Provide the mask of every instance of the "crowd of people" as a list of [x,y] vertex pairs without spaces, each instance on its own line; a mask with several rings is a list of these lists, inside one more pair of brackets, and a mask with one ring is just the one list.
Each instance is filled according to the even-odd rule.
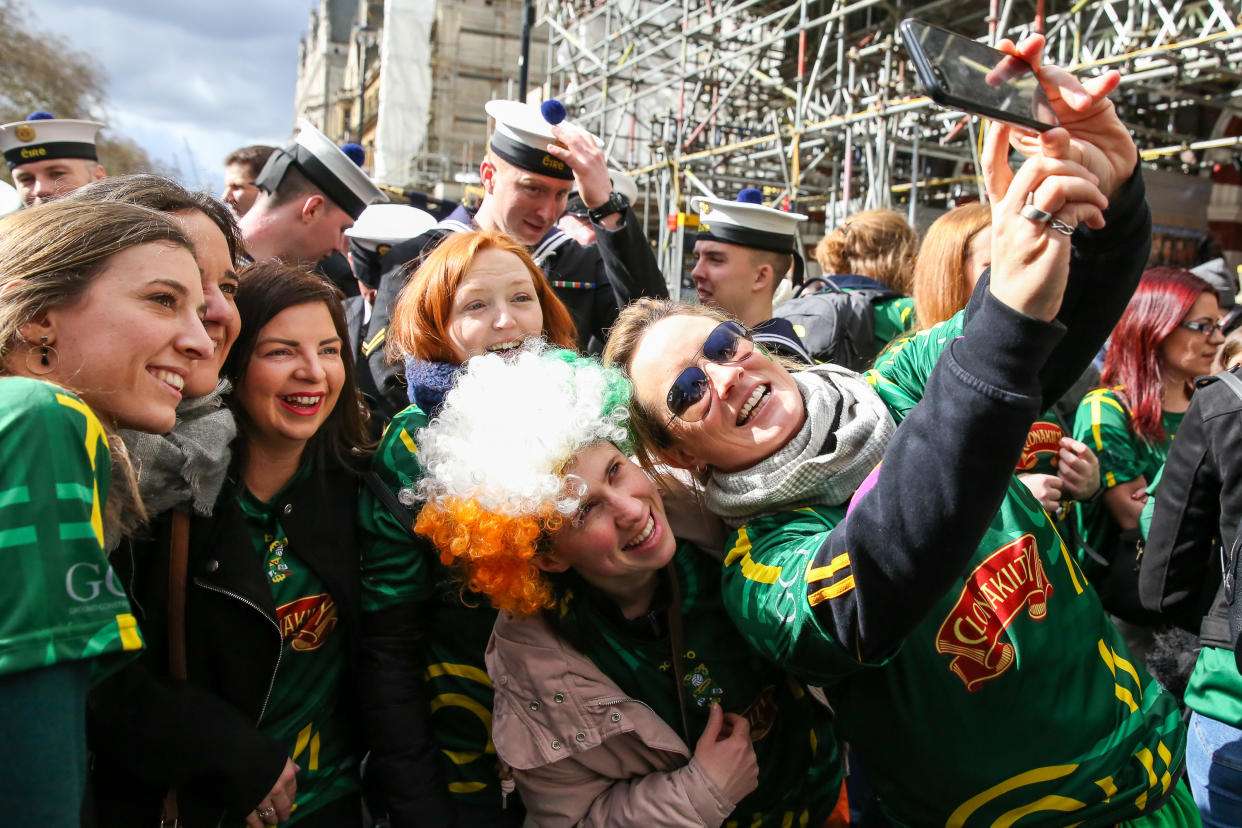
[[5,824],[60,826],[591,826],[1242,826],[1242,600],[1235,603],[1242,483],[1230,460],[1242,418],[1241,339],[1224,337],[1237,289],[1220,270],[1146,269],[1152,228],[1136,146],[1107,98],[1120,81],[1115,70],[1083,81],[1040,61],[1043,39],[1001,45],[1036,68],[1062,125],[1038,135],[991,123],[980,156],[988,201],[951,209],[920,236],[893,211],[860,212],[830,230],[814,251],[822,274],[809,279],[797,228],[808,217],[763,205],[760,190],[698,199],[694,305],[670,298],[621,172],[608,169],[602,143],[551,107],[493,100],[481,204],[437,218],[388,199],[363,171],[361,147],[338,147],[306,122],[286,147],[248,147],[229,155],[221,200],[155,175],[107,176],[95,153],[96,123],[38,114],[0,128],[0,145],[26,207],[0,220],[0,540],[10,599],[0,615],[0,724],[11,761],[0,787]]

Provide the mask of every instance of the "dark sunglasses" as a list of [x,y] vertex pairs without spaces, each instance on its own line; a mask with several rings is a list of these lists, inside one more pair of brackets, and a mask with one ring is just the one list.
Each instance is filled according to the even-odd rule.
[[668,391],[666,403],[672,415],[666,424],[667,428],[675,418],[688,422],[698,422],[705,416],[710,406],[708,399],[709,378],[697,364],[700,358],[719,364],[729,364],[743,361],[754,351],[754,345],[747,330],[738,322],[726,321],[721,323],[710,332],[690,365],[679,374]]
[[1197,333],[1209,335],[1214,331],[1223,332],[1222,324],[1218,321],[1200,320],[1191,321],[1179,323],[1181,327],[1189,329]]

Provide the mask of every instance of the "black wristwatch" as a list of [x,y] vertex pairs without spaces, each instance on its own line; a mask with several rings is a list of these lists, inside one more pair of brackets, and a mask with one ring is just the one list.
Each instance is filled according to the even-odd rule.
[[588,210],[588,217],[592,223],[599,223],[605,218],[611,215],[624,212],[630,205],[628,199],[622,194],[614,191],[610,193],[608,200],[599,206]]

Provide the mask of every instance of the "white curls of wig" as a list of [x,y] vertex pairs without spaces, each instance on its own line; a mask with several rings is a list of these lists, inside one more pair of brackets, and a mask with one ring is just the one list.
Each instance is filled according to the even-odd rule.
[[620,373],[597,362],[535,341],[510,358],[491,353],[471,358],[462,369],[436,417],[416,437],[419,461],[425,476],[419,484],[419,494],[429,502],[450,498],[476,501],[482,509],[514,516],[559,513],[566,516],[576,514],[585,486],[563,470],[578,451],[601,440],[625,445],[631,385]]

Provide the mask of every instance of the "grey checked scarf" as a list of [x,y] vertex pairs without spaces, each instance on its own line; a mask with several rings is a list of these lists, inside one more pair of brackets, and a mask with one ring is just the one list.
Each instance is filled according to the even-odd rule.
[[713,471],[705,489],[706,508],[734,528],[753,518],[806,505],[837,505],[845,502],[880,461],[896,424],[878,395],[860,375],[839,366],[825,363],[793,374],[808,411],[802,428],[784,447],[749,469],[729,473]]
[[[198,514],[210,515],[226,478],[231,457],[230,445],[238,430],[231,411],[223,405],[222,396],[230,389],[227,381],[222,380],[214,392],[204,396],[183,401],[177,408],[177,420],[172,430],[164,436],[123,429],[120,434],[129,452],[138,480],[138,489],[147,513],[153,518],[177,506],[188,505]],[[126,534],[137,527],[125,527]]]

